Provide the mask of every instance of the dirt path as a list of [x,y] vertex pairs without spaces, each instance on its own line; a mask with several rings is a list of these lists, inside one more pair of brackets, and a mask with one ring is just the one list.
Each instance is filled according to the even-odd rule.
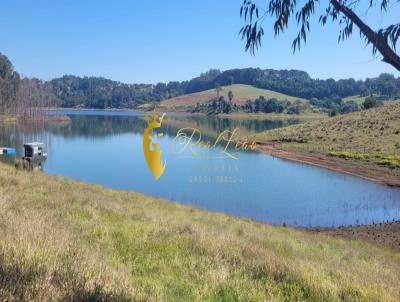
[[294,151],[281,150],[271,145],[263,144],[257,144],[257,150],[260,152],[283,159],[306,164],[312,165],[355,176],[382,184],[396,187],[400,187],[400,173],[395,174],[395,173],[384,167],[380,167],[376,165],[363,162],[358,162],[329,156],[322,154],[310,153]]

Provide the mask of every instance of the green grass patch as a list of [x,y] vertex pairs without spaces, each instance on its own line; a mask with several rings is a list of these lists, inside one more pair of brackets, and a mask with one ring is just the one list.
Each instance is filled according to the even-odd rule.
[[61,178],[23,172],[0,163],[0,300],[61,301],[266,301],[398,301],[400,297],[400,256],[397,252],[364,242],[339,239],[305,232],[287,227],[277,227],[188,207],[131,192],[120,192]]
[[256,139],[260,142],[268,143],[272,143],[282,148],[310,152],[321,153],[348,159],[368,162],[393,169],[400,169],[400,102],[391,101],[381,107],[329,118],[325,118],[300,124],[262,132],[256,135]]
[[387,155],[377,154],[370,154],[354,153],[349,151],[345,151],[335,152],[333,151],[328,153],[331,157],[332,156],[348,159],[352,159],[366,161],[376,163],[376,164],[386,166],[392,169],[400,168],[400,156]]

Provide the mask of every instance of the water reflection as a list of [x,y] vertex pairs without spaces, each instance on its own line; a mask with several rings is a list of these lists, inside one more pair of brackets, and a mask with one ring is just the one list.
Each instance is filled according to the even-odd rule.
[[156,182],[146,165],[142,148],[142,134],[146,124],[142,114],[130,113],[78,112],[69,112],[71,118],[70,122],[40,123],[33,125],[10,125],[0,128],[0,145],[17,148],[17,156],[22,157],[22,143],[33,141],[45,142],[49,156],[44,169],[46,173],[65,176],[118,189],[137,191],[147,194],[214,211],[219,211],[270,223],[306,226],[331,226],[379,222],[400,218],[400,190],[383,186],[350,176],[314,167],[294,163],[255,153],[240,153],[240,160],[212,159],[216,151],[210,150],[210,157],[206,159],[190,159],[178,158],[171,150],[171,142],[178,129],[185,127],[192,127],[200,129],[205,138],[214,139],[221,130],[239,128],[243,133],[250,135],[255,132],[287,125],[298,121],[245,120],[195,116],[167,116],[164,121],[162,131],[166,134],[158,140],[168,165],[162,177]]

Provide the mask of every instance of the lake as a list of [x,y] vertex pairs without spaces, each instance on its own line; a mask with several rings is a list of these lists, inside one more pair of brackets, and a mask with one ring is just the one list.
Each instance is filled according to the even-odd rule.
[[[244,137],[259,131],[295,124],[297,120],[230,119],[215,117],[174,115],[170,114],[165,117],[159,132],[164,135],[154,136],[163,152],[161,159],[167,161],[164,173],[159,180],[155,180],[146,164],[142,147],[142,136],[147,124],[142,114],[129,112],[63,110],[60,112],[71,117],[71,122],[42,122],[14,125],[3,125],[0,131],[0,144],[17,148],[17,156],[22,156],[22,143],[33,141],[44,141],[49,155],[44,167],[45,174],[63,176],[116,189],[134,191],[205,209],[229,214],[274,224],[286,224],[296,226],[332,226],[362,224],[396,219],[400,219],[400,190],[381,185],[355,177],[311,166],[291,162],[253,152],[240,152],[238,159],[221,156],[222,146],[209,150],[195,149],[200,155],[194,157],[192,149],[188,148],[178,153],[180,147],[174,139],[178,130],[185,127],[195,128],[201,131],[204,141],[214,141],[222,130],[238,128]],[[1,156],[2,161],[12,162],[13,159]],[[236,151],[228,147],[228,152]]]

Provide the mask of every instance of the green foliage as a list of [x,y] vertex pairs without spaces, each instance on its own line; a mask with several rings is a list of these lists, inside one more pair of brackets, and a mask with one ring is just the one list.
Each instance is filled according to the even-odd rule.
[[[261,45],[261,39],[264,34],[263,28],[261,25],[266,18],[271,18],[273,22],[273,29],[276,36],[284,32],[287,27],[293,24],[292,19],[297,23],[298,31],[297,35],[293,41],[292,46],[293,52],[300,49],[301,43],[306,43],[307,34],[310,30],[310,23],[315,14],[315,5],[324,5],[321,8],[322,13],[319,18],[319,23],[323,26],[329,21],[334,22],[338,22],[341,27],[339,32],[338,41],[343,41],[353,34],[353,26],[356,26],[360,32],[360,36],[365,40],[366,44],[372,44],[372,51],[374,55],[379,51],[383,57],[383,61],[400,70],[400,58],[396,53],[396,45],[400,36],[400,24],[393,24],[381,29],[374,31],[357,15],[365,14],[365,7],[358,4],[368,1],[354,0],[332,0],[322,4],[317,0],[310,0],[302,2],[291,0],[268,0],[265,8],[259,6],[256,1],[244,0],[240,10],[240,17],[244,19],[245,24],[240,30],[239,34],[245,42],[245,50],[253,54]],[[372,0],[367,3],[368,10],[379,10],[384,14],[390,9],[398,10],[398,7],[388,6],[390,0],[386,0],[374,1]],[[376,5],[378,1],[381,5]]]
[[260,113],[284,113],[285,111],[289,114],[299,114],[307,108],[308,108],[307,104],[300,101],[292,103],[288,101],[279,101],[275,98],[267,99],[263,96],[261,96],[254,100],[255,101],[248,100],[242,105],[232,104],[231,101],[226,102],[223,96],[218,97],[220,98],[213,98],[210,102],[203,104],[197,103],[195,107],[190,111],[193,113],[201,112],[206,113],[209,115],[220,114],[222,113],[227,114],[233,112]]
[[[251,85],[258,88],[271,90],[300,98],[317,99],[315,106],[330,109],[332,104],[339,101],[341,97],[352,95],[368,95],[372,93],[393,98],[400,95],[400,79],[390,75],[384,74],[377,78],[358,81],[351,79],[335,81],[331,79],[325,80],[317,80],[310,78],[308,74],[302,71],[290,70],[265,70],[250,68],[229,70],[222,72],[218,70],[211,70],[192,80],[180,82],[159,83],[155,85],[145,84],[125,84],[101,78],[87,77],[65,76],[51,81],[51,86],[60,106],[69,107],[106,108],[133,108],[145,103],[154,102],[187,94],[214,89],[217,99],[221,93],[221,87],[234,83]],[[344,113],[355,111],[355,107],[346,106]]]
[[15,111],[16,103],[16,98],[20,81],[20,78],[18,73],[14,71],[12,64],[6,56],[0,53],[0,112],[4,112]]
[[363,104],[364,109],[368,109],[373,108],[377,106],[376,98],[374,96],[370,96],[366,98],[365,99],[365,100]]
[[274,98],[267,100],[263,97],[262,96],[260,97],[254,101],[254,110],[255,112],[274,113],[281,113],[284,111],[286,102],[280,102],[276,99]]
[[[398,173],[400,166],[400,132],[399,128],[400,106],[399,102],[389,102],[379,107],[329,118],[321,119],[305,123],[258,133],[255,138],[260,142],[267,143],[273,143],[277,146],[287,149],[306,151],[316,153],[321,153],[343,158],[367,162],[389,168],[388,173]],[[392,171],[393,168],[398,172]]]
[[331,99],[357,95],[364,96],[372,94],[394,98],[400,96],[400,78],[396,78],[392,75],[388,74],[381,74],[379,77],[366,79],[365,81],[351,79],[343,79],[336,81],[332,79],[323,80],[311,78],[307,72],[296,70],[281,70],[251,68],[233,69],[222,72],[215,72],[195,78],[186,83],[185,93],[193,93],[215,88],[217,83],[221,86],[227,86],[233,83],[251,85],[258,88],[267,89],[293,96],[308,99],[315,98],[320,99],[327,98]]
[[335,116],[340,113],[345,114],[358,111],[360,110],[360,106],[355,102],[351,100],[345,102],[342,98],[338,97],[335,97],[331,98],[327,98],[319,99],[313,98],[310,102],[313,106],[321,108],[326,110],[330,116]]
[[360,153],[348,151],[332,151],[328,153],[331,157],[332,156],[348,159],[354,159],[358,160],[371,162],[375,163],[379,165],[386,166],[392,169],[400,168],[400,156],[380,154],[370,154]]
[[219,83],[215,83],[215,90],[217,94],[217,98],[219,98],[219,95],[222,90],[221,85],[220,87]]
[[359,105],[354,101],[350,100],[351,101],[345,102],[343,103],[340,110],[341,110],[341,113],[344,114],[359,111],[360,109]]
[[196,113],[201,112],[206,113],[209,115],[223,114],[227,114],[232,112],[234,111],[238,111],[238,108],[235,103],[233,106],[231,102],[226,102],[223,96],[219,96],[221,97],[215,98],[208,103],[204,104],[196,104],[196,105],[191,111],[192,113]]
[[64,76],[61,78],[55,79],[51,81],[54,93],[59,100],[61,107],[82,107],[103,109],[104,108],[130,108],[134,107],[138,104],[154,100],[155,96],[152,95],[153,89],[152,85],[142,84],[124,84],[106,79],[94,77],[86,77],[82,78],[74,76]]
[[337,116],[339,114],[339,110],[336,108],[332,108],[329,112],[329,116],[332,117]]
[[300,114],[301,110],[301,108],[299,104],[294,104],[296,105],[290,105],[287,109],[287,113],[290,115],[296,114]]
[[232,103],[232,102],[234,95],[232,91],[230,90],[228,93],[228,98],[230,103]]
[[[310,104],[323,108],[330,109],[338,103],[338,109],[343,113],[356,111],[357,107],[353,104],[344,106],[341,98],[353,95],[366,96],[372,94],[387,98],[395,98],[400,96],[400,79],[388,74],[382,74],[378,77],[357,82],[353,79],[337,80],[329,79],[325,80],[313,79],[304,71],[294,70],[279,70],[252,68],[234,69],[223,71],[212,69],[189,81],[161,83],[155,85],[147,84],[126,84],[99,77],[80,77],[68,75],[45,82],[35,79],[24,79],[23,87],[31,99],[25,107],[33,106],[38,102],[42,107],[51,104],[66,107],[107,108],[134,108],[142,104],[163,100],[197,92],[201,92],[217,88],[217,97],[220,97],[220,88],[234,83],[248,85],[298,98],[310,99],[314,98],[315,102]],[[20,90],[20,82],[19,75],[13,70],[11,62],[4,55],[0,55],[0,110],[4,111],[15,106],[16,97]],[[290,108],[290,113],[298,112],[298,105]],[[235,99],[241,96],[235,91]],[[270,98],[280,98],[271,94]],[[33,89],[35,96],[31,96]],[[227,95],[228,99],[232,101],[231,97]],[[47,100],[42,101],[44,95]],[[262,94],[258,93],[254,97]]]

